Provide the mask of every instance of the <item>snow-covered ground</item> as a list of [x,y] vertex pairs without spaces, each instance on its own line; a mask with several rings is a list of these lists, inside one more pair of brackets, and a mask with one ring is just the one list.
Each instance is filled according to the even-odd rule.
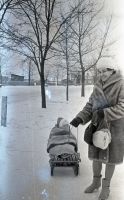
[[[85,187],[91,182],[92,178],[91,161],[88,160],[87,155],[87,144],[84,143],[83,136],[85,126],[79,126],[78,131],[78,145],[81,159],[79,176],[75,176],[72,168],[55,168],[53,178],[50,174],[49,157],[46,151],[47,142],[51,128],[54,126],[58,117],[63,117],[69,121],[83,108],[92,90],[92,86],[86,86],[86,96],[81,98],[80,95],[80,86],[70,86],[69,93],[69,102],[65,101],[66,88],[63,86],[50,86],[46,87],[47,101],[47,109],[41,109],[40,87],[38,86],[23,87],[19,86],[15,87],[9,86],[0,88],[0,96],[8,96],[7,127],[0,127],[0,196],[0,200],[46,200],[43,196],[44,190],[46,193],[46,199],[53,200],[97,200],[99,193],[99,191],[92,194],[84,194]],[[111,194],[108,200],[124,200],[124,194],[123,187],[124,185],[124,164],[117,166],[111,185]],[[72,130],[76,137],[77,135],[77,129],[73,128]],[[103,177],[104,175],[104,168],[103,170]]]

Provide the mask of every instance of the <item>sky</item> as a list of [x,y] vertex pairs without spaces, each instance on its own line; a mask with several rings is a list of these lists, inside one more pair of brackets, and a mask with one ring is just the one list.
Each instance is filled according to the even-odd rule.
[[112,0],[110,1],[106,0],[105,3],[105,14],[110,13],[114,16],[113,20],[116,25],[116,27],[114,31],[114,37],[117,37],[118,39],[118,41],[115,46],[116,54],[116,59],[118,64],[123,72],[124,75],[124,60],[123,56],[124,48],[124,1],[122,0]]
[[[117,64],[119,65],[123,72],[124,74],[124,68],[123,70],[124,62],[123,56],[124,48],[124,8],[124,1],[122,0],[105,0],[105,4],[104,15],[106,16],[110,14],[113,14],[114,17],[113,18],[114,22],[113,23],[115,27],[114,28],[113,34],[113,38],[117,38],[118,40],[114,46],[113,50],[116,55]],[[18,56],[10,56],[8,55],[9,58],[6,63],[3,65],[5,66],[6,64],[7,68],[7,71],[11,71],[9,72],[14,73],[21,75],[25,75],[24,70],[25,69],[20,70],[20,64],[22,67],[22,63],[19,60]],[[7,74],[5,69],[4,71],[3,69],[3,73]],[[6,62],[5,61],[6,57],[3,61]],[[18,71],[17,69],[18,67]]]

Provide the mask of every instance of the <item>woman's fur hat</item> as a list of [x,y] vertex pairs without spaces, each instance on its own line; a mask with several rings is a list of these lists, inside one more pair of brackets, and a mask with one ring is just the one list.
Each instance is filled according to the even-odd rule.
[[120,69],[119,68],[115,59],[109,58],[101,58],[98,62],[96,66],[98,70],[101,69],[107,68],[112,69],[116,71]]

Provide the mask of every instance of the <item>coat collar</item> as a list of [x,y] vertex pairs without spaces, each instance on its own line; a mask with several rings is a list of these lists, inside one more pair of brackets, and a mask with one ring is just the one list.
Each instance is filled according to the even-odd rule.
[[103,89],[104,89],[110,86],[111,85],[112,85],[122,80],[123,80],[123,78],[120,72],[114,72],[116,73],[112,74],[106,82],[102,82],[102,85]]

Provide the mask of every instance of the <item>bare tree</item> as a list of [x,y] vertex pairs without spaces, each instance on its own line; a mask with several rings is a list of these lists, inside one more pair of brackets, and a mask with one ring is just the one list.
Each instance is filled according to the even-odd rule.
[[54,44],[57,39],[64,33],[60,32],[62,25],[66,23],[66,21],[74,16],[75,12],[78,8],[78,3],[73,9],[72,7],[71,12],[65,11],[64,12],[65,19],[61,20],[60,11],[61,6],[62,8],[62,3],[56,0],[32,0],[22,1],[17,0],[13,10],[11,10],[10,17],[11,19],[4,24],[1,28],[1,34],[4,33],[4,37],[7,42],[3,47],[16,52],[25,56],[32,60],[36,66],[40,76],[41,86],[42,108],[46,108],[45,84],[44,71],[46,60],[51,58],[53,56],[52,52],[54,48]]
[[2,23],[5,16],[5,15],[9,9],[13,8],[15,4],[14,1],[15,0],[1,0],[0,3],[0,25]]
[[95,1],[87,0],[78,0],[79,5],[80,5],[76,11],[76,13],[75,18],[74,18],[69,21],[63,26],[65,30],[64,34],[63,34],[58,42],[59,46],[59,50],[57,52],[59,56],[62,55],[62,59],[65,59],[67,75],[67,83],[66,98],[68,101],[68,80],[69,74],[73,73],[78,75],[79,78],[79,72],[81,72],[82,77],[81,81],[82,85],[81,90],[81,96],[84,96],[85,74],[90,69],[95,72],[95,67],[97,63],[102,56],[106,56],[107,55],[103,55],[104,49],[106,49],[108,46],[113,44],[113,42],[106,44],[110,26],[111,24],[112,17],[111,15],[104,25],[104,20],[103,18],[99,19],[99,15],[100,13],[103,9],[103,5],[98,5]]
[[81,92],[81,96],[84,96],[85,90],[84,92],[85,76],[85,72],[89,70],[94,67],[102,56],[103,49],[106,48],[106,41],[108,34],[112,18],[111,15],[105,27],[103,27],[103,21],[98,19],[99,13],[103,10],[103,6],[98,7],[98,4],[94,2],[96,1],[84,0],[78,0],[79,3],[80,1],[80,6],[77,11],[77,15],[71,24],[71,28],[74,34],[74,37],[72,38],[73,46],[73,56],[75,60],[76,60],[80,67],[82,75],[82,81],[81,79],[82,85]]
[[[64,63],[63,65],[63,69],[67,70],[66,71],[66,99],[68,102],[69,98],[69,84],[70,70],[75,64],[75,62],[72,62],[73,54],[72,54],[74,46],[74,44],[71,39],[73,38],[73,31],[71,29],[71,19],[67,21],[66,22],[63,26],[64,33],[62,34],[60,38],[57,42],[58,47],[59,47],[57,51],[57,56],[59,56],[63,62]],[[62,19],[64,19],[64,16],[62,16]]]
[[51,67],[50,68],[50,76],[52,76],[52,77],[56,82],[57,86],[58,85],[60,84],[60,80],[62,80],[65,73],[65,69],[66,70],[63,66],[62,59],[61,57],[56,57],[54,58],[54,62],[53,62]]
[[28,84],[30,87],[32,79],[34,72],[33,73],[33,68],[32,63],[30,59],[26,57],[27,58],[21,58],[21,67],[23,67],[24,73],[24,75],[25,73],[28,79]]
[[[70,52],[69,41],[70,34],[69,33],[69,22],[66,22],[63,27],[64,33],[64,35],[63,33],[59,41],[58,42],[60,47],[59,54],[60,52],[60,56],[62,56],[62,59],[65,60],[66,77],[66,99],[68,102],[69,98],[69,65],[70,67],[69,56]],[[64,16],[61,17],[64,19]]]

